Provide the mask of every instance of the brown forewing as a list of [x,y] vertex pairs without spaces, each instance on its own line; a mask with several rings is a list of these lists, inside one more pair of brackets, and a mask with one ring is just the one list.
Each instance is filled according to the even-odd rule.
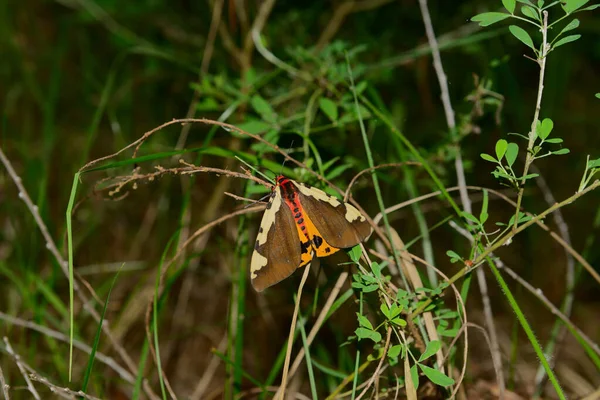
[[[301,249],[300,242],[292,213],[285,204],[281,204],[275,215],[275,220],[267,234],[267,241],[254,250],[267,259],[267,264],[256,271],[256,277],[252,279],[252,286],[259,292],[277,283],[291,275],[298,267],[301,261]],[[267,210],[263,219],[267,218]]]

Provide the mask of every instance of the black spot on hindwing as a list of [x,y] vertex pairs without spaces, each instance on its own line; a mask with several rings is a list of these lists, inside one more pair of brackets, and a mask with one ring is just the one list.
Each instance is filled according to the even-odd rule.
[[310,241],[306,241],[306,242],[303,243],[303,242],[300,243],[301,249],[301,253],[303,254],[308,253],[308,249],[310,248]]
[[323,243],[323,239],[319,236],[315,235],[314,237],[313,235],[313,243],[315,247],[316,248],[318,249],[322,244]]

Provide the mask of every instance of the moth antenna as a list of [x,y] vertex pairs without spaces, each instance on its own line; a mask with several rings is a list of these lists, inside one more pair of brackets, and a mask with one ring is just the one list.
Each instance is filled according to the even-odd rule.
[[247,162],[236,155],[235,158],[250,169],[254,171],[254,172],[262,177],[269,182],[274,185],[275,184],[273,180],[269,177]]
[[[287,161],[287,157],[286,159],[285,157],[280,168],[280,171],[278,175],[282,175],[284,166]],[[291,151],[292,150],[294,141],[292,140],[287,152],[288,156]]]

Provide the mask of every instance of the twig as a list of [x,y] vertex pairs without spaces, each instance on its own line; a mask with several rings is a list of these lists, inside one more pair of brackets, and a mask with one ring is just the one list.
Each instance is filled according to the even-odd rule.
[[43,384],[49,388],[52,392],[58,395],[63,395],[63,397],[72,399],[82,398],[92,400],[100,400],[102,399],[87,394],[82,391],[75,391],[66,387],[61,387],[54,384],[49,381],[49,380],[34,373],[31,373],[30,376],[32,380]]
[[356,398],[356,400],[360,400],[366,393],[370,387],[374,382],[381,372],[381,369],[386,358],[387,353],[389,348],[391,338],[392,328],[390,325],[387,330],[386,340],[382,355],[376,369],[360,394]]
[[[333,288],[313,326],[307,338],[307,346],[311,345],[322,325],[328,313],[336,299],[344,283],[348,277],[349,273],[345,271],[340,274]],[[288,374],[288,378],[293,377],[304,357],[305,353],[304,348],[301,348],[291,366]],[[278,398],[276,394],[275,398]]]
[[280,397],[275,399],[284,400],[285,398],[285,394],[290,362],[292,349],[293,345],[297,319],[303,287],[307,279],[310,269],[311,262],[308,265],[304,267],[305,269],[302,279],[298,288],[295,307],[291,323],[286,352],[285,363],[284,361],[282,381],[280,386],[281,390]]
[[[552,206],[521,225],[515,230],[498,239],[494,244],[486,248],[472,263],[476,265],[480,264],[488,255],[509,242],[517,234],[523,231],[534,224],[542,225],[540,221],[557,209],[561,208],[572,203],[577,199],[595,189],[600,187],[600,180],[596,180],[594,183],[587,187],[582,191],[576,193],[563,201]],[[567,245],[562,239],[552,232],[554,238],[565,247],[569,248],[571,253],[584,267],[595,280],[600,283],[600,276],[589,263]],[[428,299],[418,306],[411,315],[412,318],[419,314],[431,304],[432,300]],[[450,282],[455,282],[466,274],[472,270],[469,268],[463,268],[450,278]]]
[[10,400],[10,398],[9,391],[10,387],[6,382],[1,366],[0,364],[0,385],[2,388],[2,392],[4,395],[4,399],[6,400]]
[[[544,79],[547,56],[550,46],[547,42],[548,20],[548,10],[542,11],[543,17],[543,23],[541,28],[542,36],[542,44],[540,53],[538,58],[536,61],[540,67],[540,71],[536,104],[534,115],[529,134],[529,139],[524,167],[522,176],[525,177],[528,173],[531,163],[534,161],[533,148],[536,138],[536,132],[541,106],[542,96],[544,88]],[[516,230],[518,224],[519,218],[520,207],[524,191],[525,179],[523,179],[520,186],[517,199],[517,204],[513,229]]]
[[[19,196],[26,205],[32,215],[46,242],[46,247],[53,255],[67,278],[69,277],[68,264],[62,256],[49,233],[47,228],[39,213],[38,207],[34,205],[20,178],[15,171],[10,161],[5,155],[0,147],[0,160],[7,170],[11,178],[19,190]],[[132,373],[137,373],[137,367],[122,345],[116,339],[112,334],[108,325],[103,323],[102,330]],[[72,287],[82,303],[84,308],[98,324],[102,320],[99,314],[92,305],[81,289],[79,283],[75,280]],[[158,398],[146,381],[144,381],[144,392],[153,400]]]
[[[446,118],[447,124],[451,132],[455,132],[456,126],[455,115],[452,106],[449,93],[447,79],[442,63],[438,43],[436,39],[426,0],[419,0],[420,7],[427,36],[432,52],[434,68],[439,82],[441,93],[441,98]],[[498,382],[500,393],[500,398],[504,397],[505,385],[499,348],[490,300],[488,296],[486,279],[483,269],[477,268],[476,275],[478,280],[484,308],[484,313],[487,326],[490,332],[490,337],[492,341],[493,357],[495,367],[499,369],[500,378]],[[461,201],[465,211],[472,214],[472,206],[467,192],[465,176],[461,150],[458,144],[456,144],[455,166]],[[473,246],[474,240],[471,236],[470,242]]]
[[[66,343],[70,343],[70,340],[68,336],[62,333],[32,322],[18,318],[13,317],[0,311],[0,319],[8,323],[19,326],[39,332],[44,335]],[[115,371],[119,376],[121,378],[131,384],[135,384],[135,377],[131,374],[123,367],[117,363],[114,359],[96,350],[95,357],[98,361],[103,363]],[[73,346],[78,349],[90,355],[92,351],[91,347],[80,341],[74,339]]]
[[[214,48],[214,44],[220,23],[224,0],[216,0],[213,7],[212,14],[211,23],[204,50],[198,79],[199,83],[208,71]],[[182,127],[175,149],[183,149],[187,140],[191,126],[192,125],[187,124]],[[186,118],[193,118],[197,109],[198,101],[200,97],[200,93],[197,89],[194,93],[187,112],[186,114]]]
[[3,337],[5,344],[6,350],[16,363],[18,368],[26,382],[29,391],[36,400],[42,400],[39,394],[33,385],[26,370],[25,371],[24,363],[21,359],[19,355],[15,353],[7,337]]

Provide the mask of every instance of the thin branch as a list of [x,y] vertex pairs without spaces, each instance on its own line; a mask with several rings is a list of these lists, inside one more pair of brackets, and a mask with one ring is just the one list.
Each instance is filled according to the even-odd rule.
[[[68,336],[62,333],[32,322],[18,318],[13,317],[0,311],[0,319],[8,323],[19,326],[39,332],[43,335],[50,337],[68,344],[70,340]],[[96,350],[95,357],[99,362],[103,363],[115,371],[119,376],[121,378],[131,384],[135,384],[135,377],[131,374],[123,367],[117,363],[114,359]],[[73,345],[76,348],[87,354],[91,354],[92,348],[86,344],[78,340],[74,340]]]
[[25,363],[21,359],[19,355],[15,353],[6,335],[3,339],[5,343],[5,348],[8,353],[13,359],[17,365],[18,368],[26,382],[28,390],[36,400],[42,400],[39,394],[33,385],[25,367]]
[[[449,93],[447,78],[443,67],[438,44],[434,31],[426,0],[419,0],[420,7],[427,35],[428,41],[431,47],[433,59],[433,63],[439,83],[441,91],[441,98],[445,114],[448,127],[452,133],[456,128],[455,114],[452,106]],[[478,268],[476,272],[484,308],[484,314],[492,342],[493,356],[495,366],[499,369],[500,378],[498,382],[501,398],[503,397],[505,389],[504,379],[499,351],[499,345],[497,340],[496,329],[490,302],[488,295],[485,274],[483,269]],[[458,184],[461,201],[465,211],[472,214],[472,206],[467,192],[466,181],[460,146],[456,143],[455,166]],[[473,246],[474,238],[471,237],[470,241]]]
[[280,385],[281,389],[280,395],[277,399],[281,400],[285,400],[285,394],[291,356],[298,313],[299,311],[301,297],[303,288],[308,276],[310,269],[311,262],[304,267],[305,269],[302,279],[298,288],[295,307],[291,323],[286,352],[286,355],[283,368],[283,373],[282,380]]
[[[534,161],[533,148],[537,136],[536,135],[537,124],[541,108],[542,97],[544,88],[544,80],[547,56],[550,46],[547,42],[548,20],[548,11],[544,10],[543,13],[543,24],[540,29],[542,33],[542,41],[541,50],[537,60],[536,60],[540,68],[537,97],[533,120],[529,134],[529,139],[524,167],[522,177],[526,176],[533,161]],[[524,191],[525,179],[523,179],[520,186],[517,199],[517,206],[515,212],[515,216],[513,230],[516,230],[518,224],[520,208]]]
[[81,398],[91,400],[101,400],[100,398],[93,396],[87,394],[82,391],[75,391],[69,388],[65,387],[61,387],[51,383],[48,379],[38,375],[35,373],[31,373],[30,376],[32,380],[40,383],[48,387],[50,391],[60,396],[71,399],[76,398],[74,399]]
[[10,400],[10,396],[9,391],[10,387],[6,382],[1,365],[0,366],[0,386],[2,387],[2,391],[4,395],[4,399],[6,400]]
[[[15,171],[10,161],[0,147],[0,160],[7,170],[11,178],[17,187],[19,192],[19,196],[27,206],[46,242],[46,247],[53,255],[67,278],[69,277],[68,264],[59,251],[46,226],[39,213],[38,207],[34,205],[20,178]],[[132,373],[137,374],[137,366],[123,347],[112,334],[108,324],[102,323],[102,330]],[[79,283],[75,280],[72,287],[82,303],[83,307],[92,317],[99,324],[101,320],[100,315],[92,305],[81,289]],[[158,398],[146,381],[144,381],[144,392],[153,400]]]

